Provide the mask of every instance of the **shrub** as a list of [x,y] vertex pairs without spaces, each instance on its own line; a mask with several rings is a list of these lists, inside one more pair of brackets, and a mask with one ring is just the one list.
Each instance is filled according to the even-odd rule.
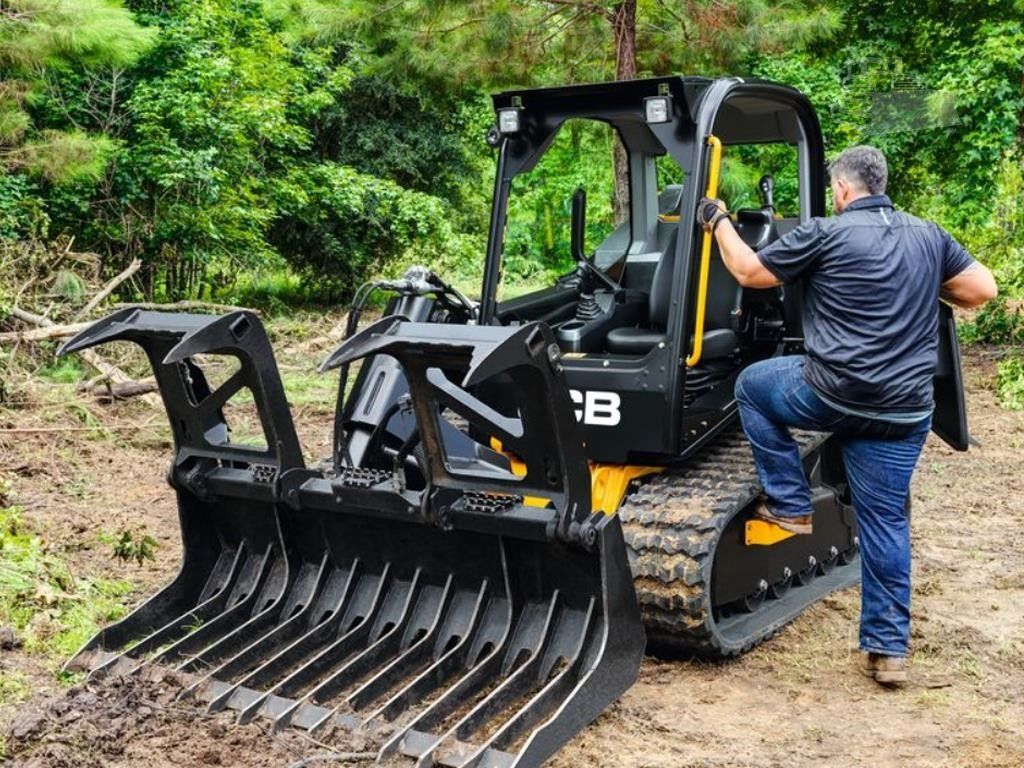
[[1024,410],[1024,355],[1019,352],[1013,352],[998,364],[996,382],[997,397],[1002,406],[1010,410]]
[[1001,295],[983,307],[971,321],[960,324],[960,337],[966,343],[1011,344],[1024,344],[1024,313],[1020,307]]

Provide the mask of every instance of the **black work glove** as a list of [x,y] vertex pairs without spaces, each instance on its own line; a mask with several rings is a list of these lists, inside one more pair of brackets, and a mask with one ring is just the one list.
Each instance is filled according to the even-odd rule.
[[706,197],[703,197],[698,205],[697,212],[697,220],[706,232],[713,232],[719,222],[723,219],[728,217],[729,213],[723,201]]

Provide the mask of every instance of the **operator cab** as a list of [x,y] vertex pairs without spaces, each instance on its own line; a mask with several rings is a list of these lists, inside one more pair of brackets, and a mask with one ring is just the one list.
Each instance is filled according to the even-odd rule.
[[[517,137],[526,160],[510,180],[503,260],[506,276],[495,306],[495,320],[504,324],[542,320],[553,327],[561,350],[572,359],[601,358],[612,364],[641,359],[672,344],[671,317],[682,291],[680,278],[697,255],[700,232],[684,254],[679,244],[682,228],[696,228],[684,202],[687,183],[699,184],[703,169],[688,167],[686,155],[662,142],[666,133],[645,122],[644,98],[636,98],[633,113],[614,103],[603,113],[598,102],[576,110],[568,99],[557,105],[562,114],[552,115],[545,100],[537,100],[535,147]],[[765,94],[726,97],[710,130],[723,144],[722,185],[719,195],[735,213],[732,220],[741,238],[757,251],[811,215],[802,177],[809,171],[799,117],[792,103]],[[769,356],[781,337],[784,312],[782,290],[743,290],[732,277],[713,244],[710,258],[700,361],[690,373],[687,391],[693,396],[723,380],[746,360]],[[687,114],[678,114],[673,139],[696,131]],[[616,179],[611,156],[618,150],[626,160],[628,179]],[[519,119],[528,125],[531,117],[531,91],[519,98]],[[537,276],[560,267],[564,270],[548,287],[536,288]],[[576,181],[575,191],[566,190],[566,179]],[[530,277],[516,286],[514,273]],[[618,211],[612,200],[620,194]],[[686,346],[695,345],[692,332]]]
[[[551,327],[562,354],[562,369],[578,403],[591,457],[610,462],[680,455],[723,425],[722,414],[734,410],[733,383],[744,366],[794,347],[801,334],[799,288],[742,289],[726,268],[713,241],[695,223],[696,204],[711,186],[730,208],[738,234],[753,248],[761,249],[808,218],[824,214],[824,159],[819,127],[811,105],[797,91],[771,82],[683,77],[507,92],[493,97],[498,119],[491,136],[499,151],[491,223],[480,308],[480,322],[509,325],[540,321]],[[642,414],[664,412],[664,425],[623,438],[609,424],[645,424]],[[587,419],[587,404],[607,403],[610,416]]]

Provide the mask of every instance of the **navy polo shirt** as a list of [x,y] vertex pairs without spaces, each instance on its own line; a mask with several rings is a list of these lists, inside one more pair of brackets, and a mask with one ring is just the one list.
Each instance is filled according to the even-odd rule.
[[855,200],[839,216],[811,219],[757,252],[761,263],[783,283],[804,282],[803,322],[807,360],[803,373],[810,386],[826,400],[847,410],[893,416],[930,411],[933,407],[933,381],[937,360],[938,332],[938,303],[940,286],[973,263],[971,256],[942,227],[896,210],[886,195],[874,195]]

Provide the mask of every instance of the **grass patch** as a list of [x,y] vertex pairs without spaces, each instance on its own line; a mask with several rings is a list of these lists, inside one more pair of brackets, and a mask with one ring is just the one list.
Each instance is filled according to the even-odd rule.
[[270,315],[288,314],[294,307],[310,304],[310,297],[300,277],[286,268],[276,270],[259,274],[241,274],[238,280],[231,288],[214,294],[216,300],[237,305],[256,308]]
[[0,507],[0,622],[13,627],[23,641],[26,651],[50,656],[57,660],[62,660],[73,653],[104,624],[125,615],[124,598],[135,587],[130,581],[82,578],[74,577],[65,562],[47,546],[42,537],[23,518],[18,507]]
[[931,709],[947,708],[952,702],[952,695],[948,689],[943,688],[941,689],[926,689],[914,695],[912,700],[914,708]]
[[996,393],[1000,405],[1009,410],[1024,410],[1024,355],[1018,352],[1014,352],[998,363],[996,378]]
[[27,676],[17,670],[7,670],[0,675],[0,706],[14,705],[29,698],[32,692]]
[[[289,404],[295,407],[312,405],[319,406],[318,410],[333,412],[337,391],[338,380],[337,373],[321,374],[312,369],[308,372],[291,370],[282,370],[282,379]],[[350,379],[355,377],[350,374]]]
[[78,358],[74,356],[69,356],[54,360],[41,367],[38,371],[39,377],[56,383],[69,384],[77,383],[84,378],[84,370]]

